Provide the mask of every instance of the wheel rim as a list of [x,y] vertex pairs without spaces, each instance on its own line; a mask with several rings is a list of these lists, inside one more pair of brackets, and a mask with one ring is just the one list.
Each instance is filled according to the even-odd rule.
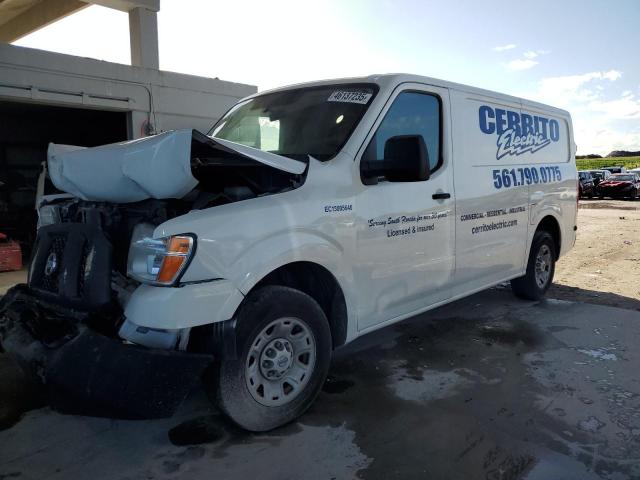
[[316,345],[314,335],[304,321],[296,318],[280,318],[268,324],[254,339],[247,356],[245,367],[245,376],[247,388],[254,399],[261,404],[270,407],[280,406],[288,403],[298,396],[307,384],[314,368],[316,359]]
[[551,274],[552,260],[551,251],[548,245],[543,244],[540,248],[536,257],[535,266],[535,277],[536,283],[539,288],[544,288],[548,282]]

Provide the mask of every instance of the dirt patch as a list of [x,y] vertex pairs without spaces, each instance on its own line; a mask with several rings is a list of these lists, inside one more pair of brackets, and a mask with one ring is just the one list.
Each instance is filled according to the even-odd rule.
[[585,200],[580,202],[578,216],[578,234],[575,246],[567,255],[561,258],[556,267],[554,283],[548,295],[552,298],[601,304],[636,310],[640,310],[640,202],[620,200]]

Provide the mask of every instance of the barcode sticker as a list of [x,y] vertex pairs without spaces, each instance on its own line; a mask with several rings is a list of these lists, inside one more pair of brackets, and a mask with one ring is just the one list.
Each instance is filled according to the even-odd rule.
[[333,91],[327,101],[332,102],[340,102],[349,103],[366,104],[372,96],[371,93],[348,91]]

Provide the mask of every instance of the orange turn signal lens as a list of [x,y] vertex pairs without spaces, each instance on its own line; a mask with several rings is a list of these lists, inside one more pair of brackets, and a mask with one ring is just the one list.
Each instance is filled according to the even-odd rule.
[[174,236],[169,238],[166,255],[163,260],[157,276],[157,282],[168,283],[172,283],[178,274],[184,266],[190,253],[193,243],[193,239],[188,236]]

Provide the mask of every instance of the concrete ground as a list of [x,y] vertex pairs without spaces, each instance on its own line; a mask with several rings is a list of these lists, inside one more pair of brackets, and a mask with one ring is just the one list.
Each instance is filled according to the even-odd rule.
[[200,479],[350,479],[541,479],[640,478],[640,351],[640,313],[633,310],[558,300],[526,302],[515,299],[508,288],[495,288],[363,337],[340,351],[333,362],[330,377],[312,409],[296,422],[268,434],[254,435],[239,430],[226,422],[199,391],[193,393],[173,418],[149,421],[129,421],[62,415],[45,408],[29,411],[15,426],[0,432],[0,479]]
[[16,271],[4,272],[0,272],[0,296],[5,294],[7,290],[16,284],[21,283],[26,283],[27,277],[27,269],[23,268],[22,270]]

